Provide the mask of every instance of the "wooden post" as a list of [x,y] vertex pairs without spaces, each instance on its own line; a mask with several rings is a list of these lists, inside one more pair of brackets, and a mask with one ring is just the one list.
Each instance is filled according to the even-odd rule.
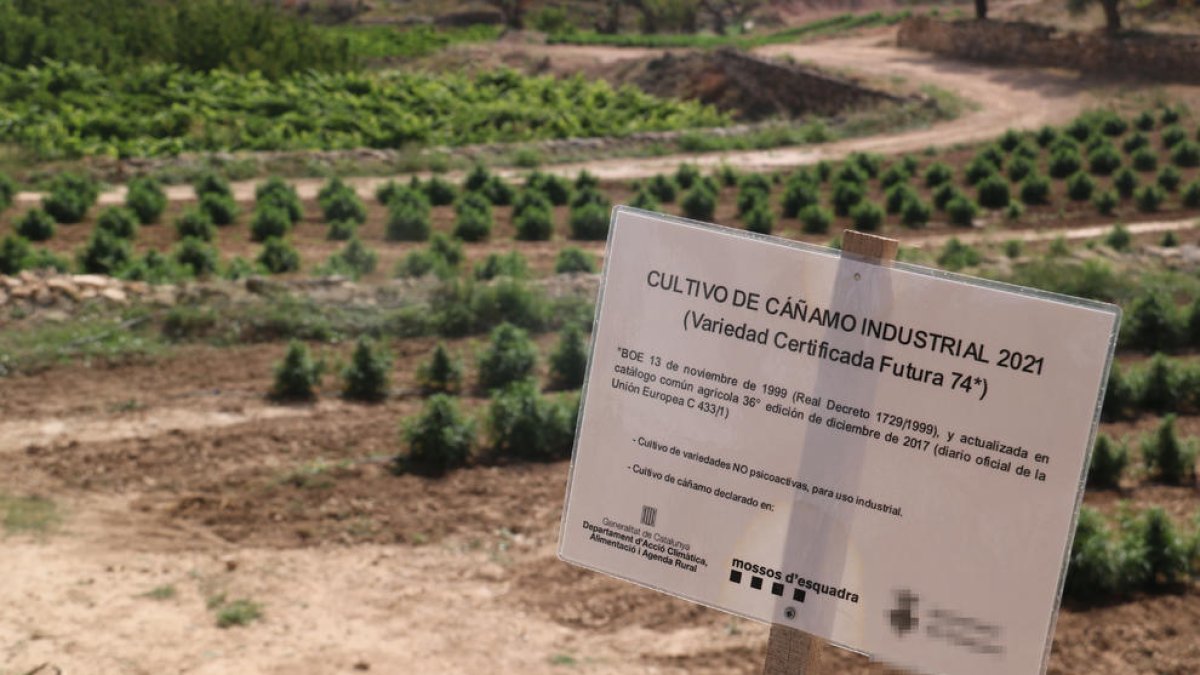
[[[781,624],[772,624],[763,671],[763,675],[819,675],[821,655],[826,644],[824,640]],[[897,240],[845,229],[842,236],[842,251],[878,263],[886,263],[895,259],[898,249]]]

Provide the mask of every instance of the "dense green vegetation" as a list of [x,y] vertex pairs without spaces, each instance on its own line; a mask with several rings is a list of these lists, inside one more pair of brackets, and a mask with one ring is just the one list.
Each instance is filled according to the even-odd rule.
[[389,25],[335,26],[322,29],[322,33],[345,41],[352,56],[361,63],[394,58],[412,59],[431,55],[450,45],[461,43],[494,41],[502,32],[499,26],[478,24],[466,27],[441,29],[420,25],[405,29],[398,29]]
[[433,143],[451,145],[592,136],[620,136],[642,131],[717,126],[729,119],[711,107],[655,98],[630,87],[615,90],[605,83],[575,78],[527,77],[505,69],[472,77],[384,71],[372,73],[336,73],[307,71],[271,80],[259,72],[239,73],[229,71],[191,72],[174,65],[143,65],[110,75],[93,66],[52,61],[42,66],[0,69],[0,142],[14,143],[40,159],[88,156],[157,156],[199,151],[389,148]]

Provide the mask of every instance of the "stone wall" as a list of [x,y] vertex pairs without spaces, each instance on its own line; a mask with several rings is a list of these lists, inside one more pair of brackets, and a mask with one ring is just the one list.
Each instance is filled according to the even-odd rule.
[[1060,33],[1055,28],[1031,23],[966,20],[946,22],[922,16],[907,19],[899,29],[898,46],[964,59],[994,63],[1066,68],[1089,74],[1153,80],[1200,83],[1200,36],[1133,34],[1112,38],[1100,31],[1093,33]]

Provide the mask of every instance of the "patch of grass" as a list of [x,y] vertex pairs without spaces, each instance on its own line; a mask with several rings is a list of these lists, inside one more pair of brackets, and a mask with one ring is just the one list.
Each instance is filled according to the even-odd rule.
[[0,522],[7,533],[46,533],[61,521],[57,506],[52,500],[38,496],[12,496],[0,493]]
[[573,666],[578,665],[578,661],[573,656],[566,654],[555,654],[550,659],[551,665],[558,666]]
[[502,27],[482,24],[477,24],[466,27],[440,28],[420,25],[404,30],[399,30],[389,25],[370,25],[366,26],[346,25],[323,27],[321,32],[346,41],[349,52],[356,60],[369,61],[400,58],[413,59],[431,55],[452,45],[461,43],[488,42],[496,40],[502,32]]
[[336,478],[333,474],[350,466],[351,462],[347,460],[332,462],[322,459],[318,459],[300,465],[280,475],[277,480],[277,484],[288,485],[302,489],[311,490],[327,489],[334,486]]
[[262,618],[263,613],[261,604],[248,599],[237,599],[226,603],[224,594],[209,599],[208,605],[210,610],[216,611],[216,625],[220,628],[228,628],[238,626],[245,626]]
[[167,584],[158,586],[143,594],[145,597],[156,600],[166,600],[173,599],[177,594],[177,590],[173,585]]
[[149,330],[150,316],[145,310],[137,309],[118,314],[107,313],[97,309],[79,314],[65,321],[55,322],[46,321],[10,327],[0,332],[0,377],[20,373],[38,372],[59,363],[80,361],[89,366],[93,363],[110,364],[157,356],[166,350],[166,344],[159,333]]

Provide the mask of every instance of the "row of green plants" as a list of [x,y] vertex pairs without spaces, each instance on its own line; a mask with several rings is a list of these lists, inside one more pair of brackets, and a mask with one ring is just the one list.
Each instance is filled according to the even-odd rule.
[[729,118],[708,105],[656,98],[631,87],[614,88],[600,80],[527,76],[505,69],[469,75],[390,71],[356,72],[300,72],[272,80],[258,72],[242,73],[220,70],[193,72],[170,65],[146,65],[112,74],[78,63],[52,62],[28,68],[0,67],[0,142],[18,145],[40,160],[92,156],[134,157],[174,155],[184,152],[390,148],[430,144],[455,145],[601,136],[622,136],[637,132],[720,126]]
[[1115,421],[1129,419],[1142,412],[1161,414],[1172,412],[1187,412],[1200,411],[1200,363],[1170,358],[1158,353],[1140,367],[1124,369],[1115,363],[1110,371],[1102,413],[1104,421]]
[[[1138,441],[1144,474],[1157,482],[1168,485],[1189,486],[1194,485],[1197,450],[1195,439],[1181,437],[1176,430],[1176,417],[1172,414],[1164,417],[1155,431],[1144,436]],[[1087,484],[1089,488],[1113,490],[1120,488],[1120,481],[1130,464],[1129,439],[1117,440],[1102,433],[1097,437],[1087,475]]]
[[1187,524],[1181,527],[1160,507],[1152,507],[1138,512],[1123,504],[1111,523],[1096,510],[1085,506],[1080,511],[1069,560],[1064,592],[1067,598],[1083,603],[1099,603],[1140,591],[1157,592],[1177,589],[1200,574],[1200,512]]

